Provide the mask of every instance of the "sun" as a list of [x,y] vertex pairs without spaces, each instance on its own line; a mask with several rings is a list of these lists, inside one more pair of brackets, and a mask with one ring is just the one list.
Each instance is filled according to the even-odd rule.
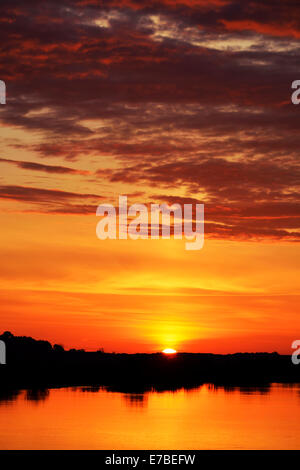
[[164,354],[175,354],[178,352],[174,349],[170,348],[167,348],[162,351]]

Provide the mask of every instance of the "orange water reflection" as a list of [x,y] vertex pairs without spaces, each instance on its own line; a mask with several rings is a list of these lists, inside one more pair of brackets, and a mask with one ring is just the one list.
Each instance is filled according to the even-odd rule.
[[35,392],[20,392],[14,395],[1,393],[0,398],[0,449],[7,449],[300,449],[300,386],[273,385],[269,388],[252,389],[218,388],[206,384],[197,389],[172,392],[123,393],[104,390],[100,388],[71,388],[46,390]]

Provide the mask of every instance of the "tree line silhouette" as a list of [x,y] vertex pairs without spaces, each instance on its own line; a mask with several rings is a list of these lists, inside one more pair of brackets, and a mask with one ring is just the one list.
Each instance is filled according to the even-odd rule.
[[160,353],[147,354],[105,353],[102,348],[95,352],[88,352],[82,349],[75,349],[65,350],[63,346],[25,336],[15,336],[9,332],[4,332],[0,338],[6,344],[7,360],[7,365],[0,365],[0,389],[27,389],[85,385],[94,386],[108,386],[115,390],[126,392],[141,392],[152,389],[159,390],[184,388],[190,388],[206,383],[229,386],[267,386],[272,382],[291,383],[300,382],[300,366],[293,365],[290,356],[282,355],[275,353],[242,353],[228,354],[180,353],[170,356]]

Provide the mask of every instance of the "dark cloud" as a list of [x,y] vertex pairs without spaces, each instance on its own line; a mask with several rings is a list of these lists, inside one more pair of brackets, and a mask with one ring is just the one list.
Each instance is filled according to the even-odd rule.
[[63,166],[51,165],[42,164],[34,162],[22,161],[13,160],[0,158],[0,162],[12,164],[22,169],[36,171],[41,171],[41,172],[61,174],[82,175],[90,174],[90,172],[83,170],[78,170]]
[[[28,187],[13,185],[0,185],[0,199],[9,200],[25,203],[31,203],[35,207],[34,211],[46,213],[77,214],[95,214],[97,206],[102,199],[101,195],[77,193],[52,189],[44,189],[32,187]],[[84,202],[82,204],[78,204],[78,201],[88,201],[92,202],[88,204]]]
[[39,201],[53,201],[71,199],[86,199],[88,198],[99,199],[101,196],[93,194],[86,194],[76,193],[52,189],[45,189],[29,187],[8,185],[0,185],[0,198],[12,199],[32,202]]
[[233,202],[240,198],[245,199],[251,198],[255,202],[268,197],[267,191],[277,192],[278,196],[285,197],[289,188],[300,186],[300,167],[284,166],[263,160],[247,161],[230,161],[219,158],[212,159],[196,162],[192,160],[181,161],[162,165],[150,163],[140,163],[135,166],[129,166],[121,170],[102,170],[102,175],[108,177],[111,182],[131,182],[143,183],[147,182],[153,185],[162,185],[170,188],[185,187],[195,192],[205,191],[206,195],[220,201],[225,200]]

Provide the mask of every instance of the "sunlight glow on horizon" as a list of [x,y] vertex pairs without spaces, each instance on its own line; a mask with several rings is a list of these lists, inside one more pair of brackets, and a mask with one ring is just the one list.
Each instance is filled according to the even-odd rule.
[[178,352],[174,349],[170,348],[167,348],[162,351],[164,354],[175,354]]

